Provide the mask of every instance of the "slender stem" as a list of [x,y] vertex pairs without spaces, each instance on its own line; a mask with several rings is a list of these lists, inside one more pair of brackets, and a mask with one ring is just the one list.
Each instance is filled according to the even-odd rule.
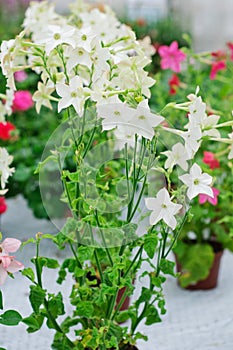
[[173,248],[179,236],[184,224],[186,220],[188,215],[188,210],[185,214],[185,215],[179,228],[176,232],[173,239],[172,243],[168,249],[165,255],[164,256],[165,259]]
[[134,265],[137,260],[138,256],[141,255],[143,249],[143,245],[141,245],[138,251],[130,265],[123,276],[123,278],[126,278]]
[[120,300],[115,309],[114,313],[111,318],[111,320],[114,320],[119,311],[123,304],[127,296],[128,290],[129,289],[126,285],[126,287]]
[[109,261],[112,267],[114,265],[113,262],[113,261],[108,248],[106,242],[103,232],[103,231],[100,226],[99,218],[98,217],[98,212],[96,208],[95,213],[96,221],[101,234],[102,241],[104,246],[104,248],[106,251]]

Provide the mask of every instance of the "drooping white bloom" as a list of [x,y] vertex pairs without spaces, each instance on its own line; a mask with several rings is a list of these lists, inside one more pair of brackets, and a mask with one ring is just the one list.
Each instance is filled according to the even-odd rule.
[[188,188],[187,193],[187,195],[190,200],[200,194],[205,194],[213,198],[214,196],[212,188],[210,186],[212,182],[212,178],[209,174],[205,173],[202,173],[200,166],[195,163],[194,163],[190,170],[189,174],[185,174],[178,177]]
[[189,160],[190,159],[188,155],[185,146],[181,143],[179,142],[174,145],[173,144],[172,150],[161,152],[167,156],[167,159],[165,163],[165,168],[168,169],[168,168],[172,169],[174,165],[179,165],[183,170],[187,170],[188,169],[188,165],[187,160]]
[[151,225],[155,225],[161,220],[163,220],[170,228],[174,230],[177,224],[177,219],[176,221],[175,215],[179,212],[183,205],[179,204],[173,203],[170,198],[168,191],[164,188],[163,188],[156,194],[158,195],[154,198],[146,198],[145,200],[146,206],[149,210],[153,210],[150,216],[150,223]]
[[51,88],[39,82],[37,91],[35,92],[32,98],[36,103],[36,109],[37,113],[39,113],[42,105],[48,107],[46,108],[52,109],[52,106],[50,100],[50,95],[53,93],[54,89],[55,88]]
[[69,85],[62,83],[60,83],[56,84],[56,90],[58,94],[58,95],[62,97],[58,104],[58,112],[59,112],[63,109],[68,107],[72,105],[79,116],[83,114],[84,105],[86,100],[89,98],[90,94],[90,89],[85,87],[83,87],[83,84],[81,78],[77,76],[75,76],[70,80]]
[[[7,150],[4,148],[0,147],[0,169],[1,185],[2,189],[5,189],[5,186],[10,175],[11,176],[15,170],[14,168],[10,168],[9,166],[12,162],[13,161],[13,157],[12,156],[8,154]],[[6,191],[4,191],[0,193],[1,194]]]
[[185,143],[185,148],[187,153],[189,157],[189,159],[193,158],[193,157],[200,147],[201,145],[201,141],[202,133],[200,127],[196,126],[195,126],[186,131],[187,132],[182,131],[180,132],[180,136],[184,139]]
[[149,58],[155,54],[156,50],[152,44],[151,45],[151,40],[150,36],[146,36],[141,40],[139,40],[140,45],[142,48],[146,56]]

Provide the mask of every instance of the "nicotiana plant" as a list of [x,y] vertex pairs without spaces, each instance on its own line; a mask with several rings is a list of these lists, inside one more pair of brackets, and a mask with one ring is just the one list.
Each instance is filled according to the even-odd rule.
[[[37,332],[44,323],[55,332],[52,349],[134,349],[138,339],[148,339],[137,330],[141,322],[150,325],[161,321],[161,315],[166,313],[163,286],[167,274],[175,275],[173,270],[174,264],[168,257],[188,215],[189,201],[201,193],[213,197],[212,177],[202,171],[195,161],[195,156],[204,138],[215,137],[213,131],[226,125],[218,124],[218,119],[206,115],[202,100],[197,91],[184,103],[169,105],[175,108],[188,111],[189,121],[184,130],[168,127],[166,120],[167,106],[156,114],[149,109],[150,88],[155,82],[144,69],[150,61],[131,30],[119,21],[108,7],[101,11],[78,2],[72,5],[70,15],[66,17],[56,14],[51,3],[32,3],[26,13],[23,31],[14,39],[1,44],[1,67],[7,79],[5,101],[9,101],[7,96],[12,95],[15,88],[14,73],[19,70],[32,69],[41,77],[33,97],[39,114],[42,105],[52,109],[52,103],[63,116],[63,121],[48,141],[38,168],[42,197],[47,212],[61,202],[67,206],[68,217],[64,225],[56,235],[40,233],[22,244],[35,243],[36,253],[31,266],[26,267],[21,273],[31,281],[29,299],[32,306],[32,314],[26,317],[13,310],[6,311],[1,315],[0,322],[8,325],[23,322],[28,326],[28,332]],[[12,263],[19,270],[23,268],[10,254],[18,249],[20,242],[14,238],[5,238],[1,244],[1,282],[12,273]],[[59,269],[57,282],[67,284],[66,289],[70,289],[69,309],[61,292],[54,293],[44,287],[43,273],[46,268]],[[61,261],[41,255],[40,244],[43,239],[51,240],[59,249],[70,248],[70,256]],[[123,308],[126,298],[132,295],[139,279],[143,282],[139,295],[128,309]],[[57,176],[50,177],[48,172],[53,167]],[[180,184],[175,189],[172,185],[173,178]],[[54,196],[54,188],[60,190],[59,198]],[[69,273],[72,277],[72,283],[66,278]],[[232,150],[232,141],[229,137],[229,144]]]

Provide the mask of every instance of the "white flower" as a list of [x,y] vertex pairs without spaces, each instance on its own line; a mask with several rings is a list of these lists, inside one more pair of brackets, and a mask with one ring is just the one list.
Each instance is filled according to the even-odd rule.
[[164,188],[163,188],[156,194],[158,195],[154,198],[146,198],[145,200],[146,206],[149,210],[153,210],[150,216],[150,224],[153,225],[157,224],[161,219],[170,227],[174,230],[177,224],[177,222],[175,216],[180,210],[183,206],[180,204],[176,204],[171,201],[168,191]]
[[151,45],[151,40],[150,36],[146,36],[141,40],[139,40],[139,43],[143,50],[146,56],[149,58],[155,54],[156,50],[152,44]]
[[183,170],[187,170],[188,169],[188,165],[187,160],[189,160],[190,159],[187,153],[185,146],[179,142],[174,145],[173,144],[172,150],[167,151],[163,152],[161,152],[167,156],[167,159],[165,163],[165,167],[166,169],[170,168],[172,169],[175,164],[179,165]]
[[184,139],[185,143],[185,147],[189,158],[193,158],[193,157],[200,147],[201,145],[201,141],[202,133],[200,127],[196,126],[194,126],[194,127],[185,132],[181,131],[180,134],[180,136]]
[[69,58],[67,61],[67,69],[69,73],[76,65],[81,64],[89,68],[90,69],[92,65],[92,62],[90,57],[90,53],[85,50],[85,49],[81,47],[77,47],[70,53]]
[[99,118],[103,118],[102,125],[103,130],[110,130],[116,127],[121,126],[127,126],[129,122],[132,118],[135,112],[135,110],[131,108],[124,103],[117,99],[117,102],[113,103],[106,103],[99,105],[97,105],[97,114]]
[[48,23],[52,23],[58,19],[59,18],[58,14],[55,13],[54,9],[55,5],[50,3],[50,5],[47,1],[43,1],[41,2],[31,2],[26,12],[25,17],[23,24],[23,26],[28,34],[32,32],[33,33],[40,33]]
[[75,32],[75,28],[69,25],[60,26],[58,25],[47,25],[46,30],[42,31],[39,38],[37,38],[37,43],[41,44],[45,44],[45,50],[47,54],[47,55],[56,47],[61,44],[66,44],[71,45],[74,49],[75,47],[75,38],[74,40]]
[[92,51],[93,47],[93,40],[96,36],[91,27],[86,27],[88,28],[82,28],[76,31],[75,36],[76,46],[79,47],[83,48],[86,51],[90,53]]
[[230,152],[228,156],[228,159],[232,159],[233,157],[233,132],[229,134],[228,135],[230,139],[231,140],[232,140]]
[[9,155],[6,149],[1,147],[0,148],[0,169],[1,185],[2,189],[4,189],[9,176],[11,176],[15,169],[13,168],[9,168],[9,166],[12,162],[13,161],[13,157]]
[[34,94],[32,98],[36,103],[36,109],[37,113],[39,113],[42,105],[48,107],[46,108],[52,109],[52,106],[50,100],[50,96],[54,90],[54,88],[50,88],[40,82],[38,84],[38,89]]
[[190,200],[194,198],[196,196],[200,194],[205,194],[213,198],[214,196],[213,191],[210,186],[212,182],[212,178],[209,174],[205,173],[202,173],[201,167],[194,163],[190,170],[189,174],[185,174],[178,177],[188,188],[187,193],[187,195]]
[[90,89],[86,88],[83,87],[83,84],[81,78],[77,76],[75,76],[70,80],[69,85],[62,83],[60,83],[56,84],[56,90],[58,94],[58,95],[62,97],[58,104],[58,112],[59,112],[63,109],[68,107],[72,105],[79,116],[82,116],[85,102],[89,97],[90,95]]
[[135,133],[131,130],[127,129],[123,126],[121,126],[119,125],[115,131],[114,129],[115,143],[115,150],[120,150],[124,148],[124,147],[126,143],[128,147],[132,147],[132,149],[135,145]]
[[148,100],[146,99],[139,103],[136,109],[134,114],[130,120],[130,124],[132,124],[128,126],[131,127],[136,130],[134,131],[138,134],[142,136],[151,140],[153,138],[154,134],[154,127],[158,126],[164,119],[162,116],[156,115],[151,112],[148,104]]

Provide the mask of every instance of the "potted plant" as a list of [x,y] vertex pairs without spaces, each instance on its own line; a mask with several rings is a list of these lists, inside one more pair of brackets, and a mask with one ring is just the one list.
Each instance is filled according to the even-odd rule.
[[[195,161],[195,155],[206,135],[206,127],[202,125],[195,128],[190,124],[186,130],[168,127],[166,116],[167,105],[160,113],[152,113],[148,105],[150,86],[155,83],[144,68],[149,61],[131,30],[119,22],[107,6],[104,12],[78,2],[72,6],[71,14],[67,17],[58,15],[50,3],[31,3],[24,21],[24,30],[12,42],[3,42],[1,50],[1,63],[3,71],[7,78],[7,94],[15,88],[13,72],[25,68],[34,70],[41,76],[34,98],[39,112],[42,105],[50,107],[53,100],[59,113],[63,111],[63,121],[48,140],[42,159],[37,168],[44,205],[48,212],[51,205],[56,209],[57,199],[66,204],[72,214],[57,235],[39,233],[22,245],[35,244],[36,254],[32,261],[33,266],[23,269],[22,274],[31,281],[29,297],[32,307],[32,315],[22,316],[14,310],[7,310],[1,315],[0,324],[14,325],[23,322],[31,333],[38,331],[44,322],[54,333],[53,349],[103,350],[108,349],[135,350],[138,339],[148,339],[137,330],[141,322],[150,325],[161,321],[161,316],[166,312],[163,291],[163,284],[168,274],[175,276],[173,262],[168,259],[188,214],[188,203],[200,193],[213,197],[212,179]],[[24,268],[11,254],[19,248],[20,240],[6,237],[0,245],[0,274],[4,283],[6,276]],[[61,293],[54,293],[44,288],[43,279],[45,268],[59,269],[58,283],[67,283],[70,292],[68,309]],[[209,122],[197,89],[190,99],[182,103],[172,105],[176,110],[184,109],[193,117],[198,113]],[[60,249],[69,249],[70,254],[63,262],[40,254],[40,244],[43,239],[49,239]],[[139,278],[145,281],[139,296],[126,311],[121,309],[126,297],[133,295],[135,284]],[[185,54],[177,49],[173,58],[177,67],[184,60]],[[215,123],[208,127],[208,132],[225,126]],[[51,195],[59,184],[61,189],[58,198]],[[57,176],[50,178],[47,172],[52,168]],[[141,275],[140,270],[142,263],[147,264],[147,269]],[[72,283],[66,280],[67,273],[71,275]],[[171,187],[174,182],[181,184],[178,188]],[[128,319],[127,326],[120,323]],[[118,292],[125,289],[120,298]],[[46,186],[50,181],[51,189]]]
[[[213,274],[213,262],[218,270],[219,264],[218,260],[225,248],[231,251],[233,246],[232,235],[232,218],[231,214],[233,202],[232,193],[232,159],[227,155],[231,145],[226,143],[217,144],[212,136],[219,138],[218,129],[211,134],[206,133],[206,140],[202,144],[196,155],[198,164],[213,177],[214,199],[201,194],[193,201],[189,219],[185,224],[174,251],[179,262],[178,270],[182,272],[178,280],[181,286],[193,289],[214,288],[217,284],[217,271],[210,284],[205,284],[210,272]],[[163,48],[161,52],[161,72],[156,76],[161,84],[161,91],[153,89],[151,101],[152,105],[168,103],[174,100],[178,101],[191,92],[197,81],[205,97],[206,105],[203,104],[203,109],[213,120],[217,120],[226,126],[223,138],[231,137],[232,110],[232,86],[229,78],[232,68],[232,44],[228,43],[226,50],[220,50],[215,52],[195,53],[190,49],[185,49],[186,57],[186,70],[175,71],[170,65],[170,70],[163,66]],[[174,113],[169,118],[169,124],[174,125],[187,125],[189,117],[184,110],[183,118]],[[171,50],[171,46],[165,46],[165,52]]]

